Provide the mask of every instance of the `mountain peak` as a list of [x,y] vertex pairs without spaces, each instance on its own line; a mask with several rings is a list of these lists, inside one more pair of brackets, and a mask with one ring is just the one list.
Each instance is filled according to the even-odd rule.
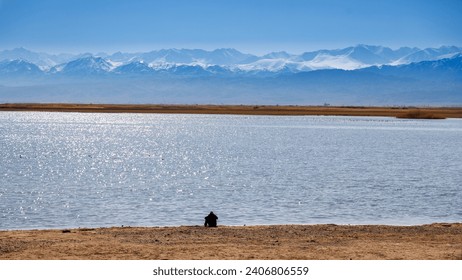
[[147,64],[142,61],[131,61],[133,62],[116,67],[114,70],[115,73],[124,74],[124,73],[133,74],[146,74],[154,72],[154,69],[152,68]]
[[7,74],[37,74],[42,73],[42,71],[39,67],[34,64],[22,59],[18,59],[14,60],[5,60],[1,62],[0,63],[0,73]]
[[55,67],[55,71],[68,74],[85,75],[98,74],[102,74],[110,71],[114,67],[111,63],[100,57],[89,56],[85,56],[69,62]]

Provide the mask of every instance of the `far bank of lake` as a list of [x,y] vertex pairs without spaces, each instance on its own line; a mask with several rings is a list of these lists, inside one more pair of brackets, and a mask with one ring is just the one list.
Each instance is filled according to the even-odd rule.
[[59,112],[121,113],[156,113],[179,114],[223,114],[246,115],[295,115],[302,116],[306,115],[345,116],[367,116],[423,118],[431,119],[434,118],[462,118],[462,107],[422,107],[418,108],[414,107],[366,107],[344,106],[292,106],[284,105],[280,106],[268,105],[196,105],[150,104],[82,104],[60,103],[10,103],[8,104],[0,104],[0,111],[36,111]]

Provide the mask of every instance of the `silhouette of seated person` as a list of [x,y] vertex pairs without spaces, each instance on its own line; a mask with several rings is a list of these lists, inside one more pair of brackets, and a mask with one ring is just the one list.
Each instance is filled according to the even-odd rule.
[[217,221],[218,217],[212,212],[210,212],[208,216],[205,217],[205,221],[204,226],[207,227],[217,227]]

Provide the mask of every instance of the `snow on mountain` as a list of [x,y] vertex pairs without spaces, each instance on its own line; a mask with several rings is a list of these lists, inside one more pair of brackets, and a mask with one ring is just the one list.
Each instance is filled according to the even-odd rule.
[[285,52],[271,53],[262,57],[258,60],[250,64],[238,65],[243,70],[260,70],[277,71],[283,68],[288,68],[295,72],[325,69],[333,69],[352,70],[371,66],[372,65],[380,65],[392,63],[402,56],[407,55],[418,50],[409,48],[402,48],[395,51],[389,48],[379,46],[357,45],[358,46],[341,49],[329,50],[322,50],[310,52],[306,52],[300,55],[291,55]]
[[390,64],[394,65],[407,64],[415,62],[437,60],[451,57],[459,53],[462,53],[462,48],[457,47],[453,46],[449,47],[448,46],[444,46],[439,48],[427,48],[423,50],[418,50],[400,58],[394,62]]
[[[417,62],[438,60],[451,57],[462,52],[462,48],[456,47],[446,47],[421,49],[404,47],[395,50],[380,46],[359,45],[341,49],[313,51],[295,55],[283,51],[270,53],[260,56],[243,53],[231,48],[224,48],[211,51],[199,49],[165,49],[148,52],[130,53],[117,52],[111,55],[100,53],[98,57],[90,53],[75,55],[64,54],[60,55],[49,55],[45,53],[36,53],[23,48],[19,48],[11,50],[0,51],[0,61],[22,60],[34,64],[44,72],[55,73],[87,75],[109,73],[149,73],[153,72],[174,73],[179,73],[183,75],[187,72],[203,75],[214,72],[223,74],[231,72],[240,73],[250,72],[254,73],[259,72],[273,73],[282,72],[301,72],[325,69],[353,70],[372,66],[389,65],[395,66]],[[215,69],[209,67],[219,66]]]
[[424,80],[438,80],[442,79],[449,80],[455,80],[462,81],[462,54],[460,53],[449,58],[445,58],[438,60],[421,61],[408,64],[396,65],[397,66],[390,65],[376,66],[359,70],[357,71],[372,72],[388,76],[403,77]]
[[[285,69],[289,69],[298,70],[304,67],[302,63],[300,63],[291,61],[287,59],[281,58],[268,58],[262,59],[251,63],[238,65],[234,68],[244,71],[263,71],[276,72],[281,71]],[[306,71],[310,71],[311,69],[307,67]]]
[[110,71],[115,67],[111,63],[104,59],[100,57],[87,56],[54,67],[49,71],[52,73],[57,73],[77,75],[84,75],[103,74]]
[[159,51],[155,51],[145,54],[141,55],[140,58],[152,64],[174,63],[175,64],[186,64],[194,62],[198,60],[198,58],[191,54],[193,53],[202,53],[202,50],[188,50],[168,49],[164,49]]
[[403,48],[395,51],[389,48],[379,46],[357,45],[358,46],[340,49],[330,50],[321,50],[313,52],[306,52],[297,57],[297,61],[311,61],[315,69],[340,69],[349,70],[361,68],[373,65],[381,65],[390,63],[400,57],[409,54]]
[[226,48],[209,51],[198,49],[165,49],[143,53],[116,53],[104,58],[114,61],[126,63],[133,61],[143,61],[151,65],[179,64],[182,65],[188,64],[189,65],[195,64],[212,65],[233,65],[253,61],[257,59],[257,56],[242,53],[234,49]]
[[233,74],[232,70],[227,67],[223,67],[218,65],[210,65],[212,66],[207,66],[206,65],[205,70],[212,74],[217,75],[231,75]]
[[115,74],[116,73],[123,74],[146,74],[154,72],[154,69],[147,64],[142,61],[136,61],[126,64],[120,65],[114,69]]
[[320,54],[308,62],[304,62],[307,66],[314,70],[327,69],[333,69],[352,70],[362,68],[369,65],[362,63],[359,61],[354,59],[347,55],[343,55],[335,56],[327,54]]
[[207,76],[212,74],[202,67],[198,65],[178,65],[168,68],[168,73],[174,74],[177,75],[182,75],[198,77],[201,76]]
[[27,61],[19,59],[15,59],[17,60],[5,60],[0,62],[0,74],[11,75],[20,75],[25,74],[30,75],[34,75],[43,73],[41,69],[36,65]]
[[191,76],[195,77],[216,75],[214,76],[232,75],[233,73],[229,68],[216,65],[210,65],[198,63],[182,64],[165,63],[157,64],[148,64],[142,61],[135,61],[116,67],[110,72],[117,74],[156,74],[182,76]]
[[360,45],[357,46],[350,49],[347,56],[351,59],[357,61],[362,63],[360,64],[375,65],[379,65],[386,64],[390,62],[390,60],[386,54],[385,49],[386,48],[374,46]]
[[245,71],[265,71],[263,70],[275,72],[285,69],[289,69],[294,72],[299,72],[323,69],[333,69],[352,70],[367,67],[378,63],[378,61],[383,61],[383,59],[375,59],[375,60],[368,58],[372,54],[357,48],[349,48],[351,49],[346,49],[330,51],[322,51],[306,53],[298,56],[294,56],[283,52],[281,53],[271,53],[263,58],[251,63],[238,65],[237,67]]

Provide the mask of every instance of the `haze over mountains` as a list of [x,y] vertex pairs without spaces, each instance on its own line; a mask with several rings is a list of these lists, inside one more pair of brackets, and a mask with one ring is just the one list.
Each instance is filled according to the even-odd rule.
[[167,49],[142,53],[86,54],[73,55],[67,54],[52,55],[30,51],[23,48],[0,51],[0,102],[62,102],[103,103],[146,103],[273,104],[314,105],[328,103],[334,105],[462,105],[462,47],[446,47],[422,49],[405,47],[394,50],[379,46],[358,45],[342,49],[307,52],[297,55],[284,52],[271,53],[261,56],[242,53],[234,49],[219,49],[211,51],[196,49]]

